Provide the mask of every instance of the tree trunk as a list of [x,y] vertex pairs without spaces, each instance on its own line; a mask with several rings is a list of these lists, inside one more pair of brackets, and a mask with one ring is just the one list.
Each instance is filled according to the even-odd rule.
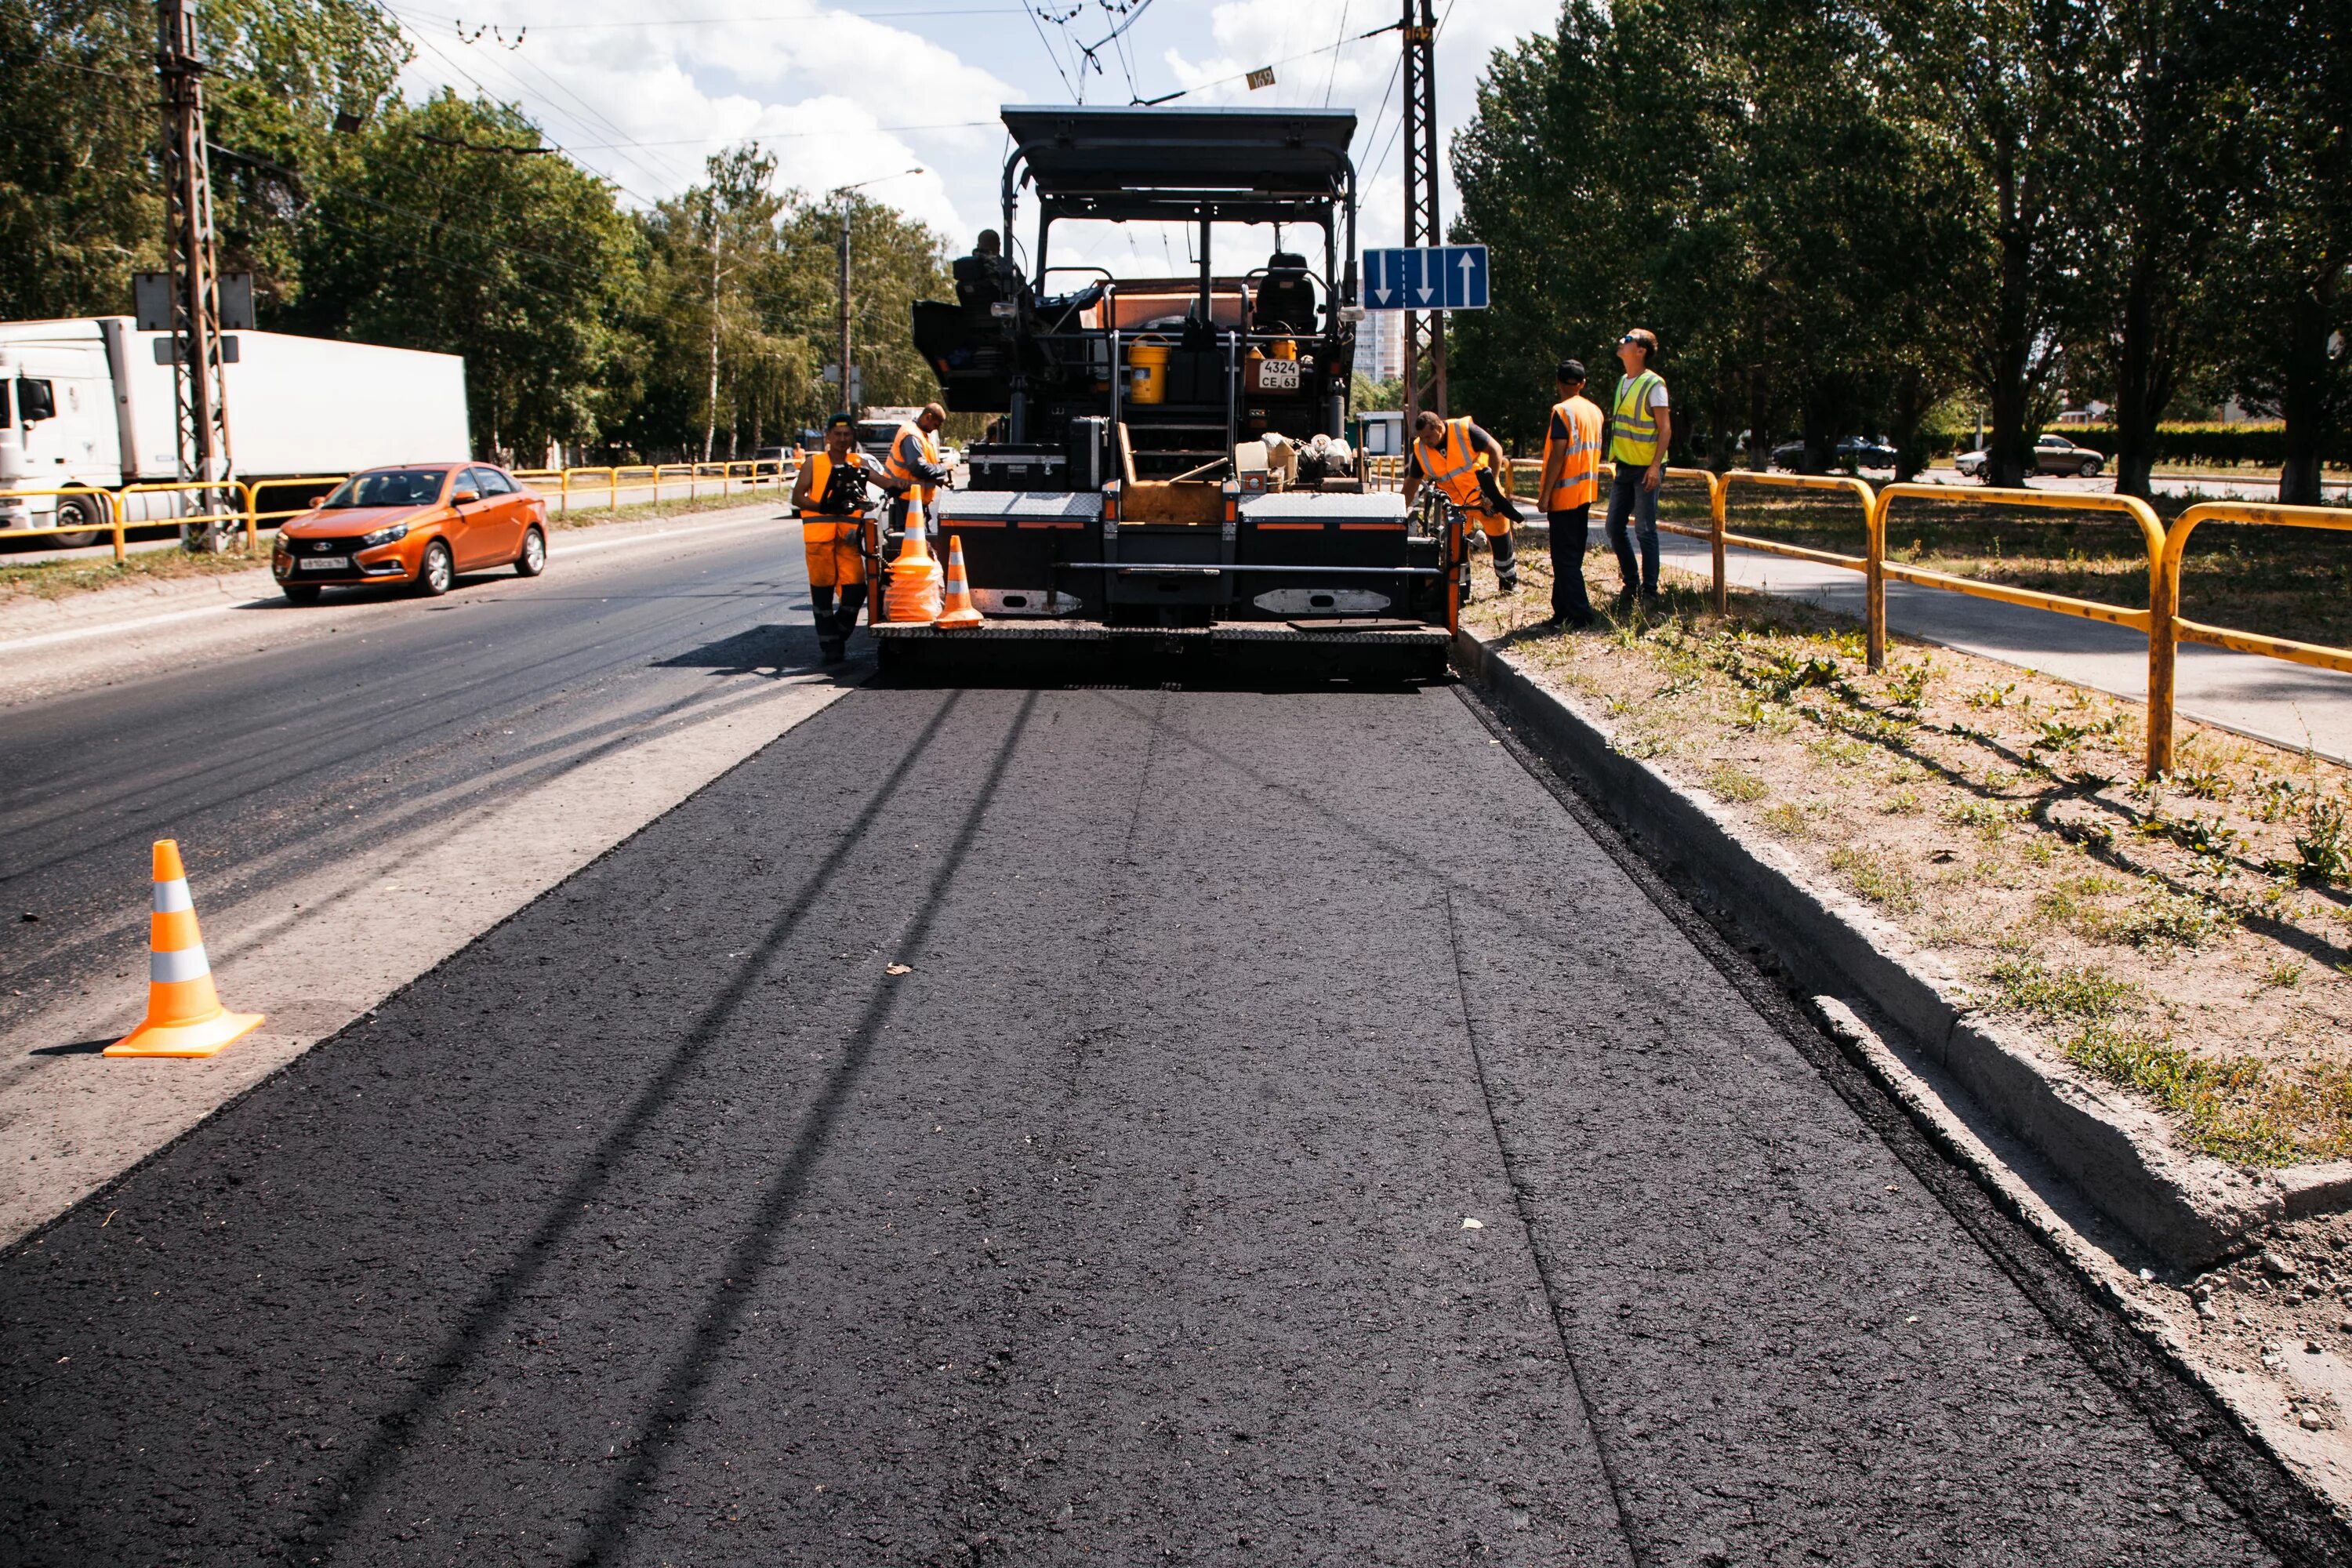
[[1770,406],[1767,376],[1764,367],[1760,364],[1750,369],[1748,382],[1748,407],[1749,435],[1747,467],[1752,470],[1764,471],[1769,468],[1771,439],[1769,426]]
[[2143,239],[2136,247],[2136,257],[2126,284],[2117,377],[2116,481],[2116,494],[2153,499],[2151,479],[2158,426],[2172,392],[2171,346],[2163,341],[2157,295],[2163,283],[2155,276],[2149,245]]
[[1925,465],[1924,455],[1919,448],[1919,430],[1927,411],[1925,379],[1916,369],[1906,369],[1898,376],[1892,403],[1892,423],[1887,436],[1896,453],[1893,482],[1910,482]]
[[2278,497],[2280,504],[2316,506],[2322,503],[2322,459],[2326,441],[2326,384],[2330,329],[2324,300],[2317,291],[2298,293],[2290,310],[2281,365],[2280,409],[2284,424],[2284,450]]
[[719,379],[719,319],[720,251],[718,227],[714,215],[711,236],[711,284],[709,344],[709,375],[706,433],[702,449],[702,461],[710,461],[715,445],[716,417]]
[[1999,218],[2000,269],[1990,404],[1993,421],[1986,474],[1993,486],[2013,489],[2022,484],[2029,468],[2032,437],[2025,428],[2029,400],[2027,369],[2032,352],[2030,324],[2031,247],[2028,226],[2021,206],[2013,146],[2004,143],[1994,162]]

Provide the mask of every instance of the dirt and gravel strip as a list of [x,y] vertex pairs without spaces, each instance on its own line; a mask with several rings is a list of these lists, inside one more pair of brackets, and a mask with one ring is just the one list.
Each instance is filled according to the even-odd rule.
[[2280,1500],[2210,1485],[2180,1455],[2214,1433],[2158,1432],[2128,1386],[2150,1367],[2101,1363],[1853,1100],[1449,690],[1414,692],[861,691],[828,709],[0,1263],[0,1527],[26,1563],[279,1557],[300,1561],[1517,1563],[2326,1561],[2333,1539]]

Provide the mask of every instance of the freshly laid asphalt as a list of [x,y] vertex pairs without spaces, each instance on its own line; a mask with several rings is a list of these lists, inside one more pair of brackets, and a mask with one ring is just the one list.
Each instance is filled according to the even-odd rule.
[[2328,1561],[2337,1539],[2013,1233],[1886,1120],[1454,691],[875,689],[830,707],[25,1245],[0,1264],[0,1537],[10,1563],[2247,1563]]

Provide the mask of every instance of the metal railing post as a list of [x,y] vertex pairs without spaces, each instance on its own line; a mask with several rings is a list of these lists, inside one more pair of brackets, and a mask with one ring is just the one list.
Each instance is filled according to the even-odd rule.
[[1728,612],[1727,547],[1726,542],[1727,516],[1726,487],[1722,476],[1710,473],[1709,479],[1711,534],[1710,541],[1712,608],[1717,616],[1727,616]]
[[608,479],[608,510],[617,511],[617,479],[618,468],[606,468]]
[[[2169,539],[2152,561],[2149,616],[2145,763],[2145,776],[2152,782],[2171,772],[2174,765],[2174,736],[2176,704],[2177,639],[2175,624],[2178,617],[2179,584],[2178,553]],[[2187,542],[2184,530],[2179,542]]]
[[1874,496],[1865,510],[1865,649],[1868,668],[1874,672],[1885,669],[1887,633],[1885,563],[1885,521],[1886,502],[1883,496]]
[[113,556],[117,565],[127,562],[125,508],[121,495],[109,492],[108,498],[112,524],[111,528]]

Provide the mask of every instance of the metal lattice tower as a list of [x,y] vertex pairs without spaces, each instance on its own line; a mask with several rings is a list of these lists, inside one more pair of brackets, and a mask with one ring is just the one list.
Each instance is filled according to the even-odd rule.
[[[233,472],[228,429],[202,80],[205,68],[198,53],[194,0],[159,0],[158,69],[166,117],[164,146],[167,226],[165,240],[178,437],[177,471],[182,480],[218,487],[190,492],[194,511],[216,518],[235,507],[227,485]],[[217,551],[228,536],[224,523],[216,521],[184,524],[184,542],[191,550]]]
[[[1433,47],[1435,28],[1433,0],[1402,0],[1402,142],[1404,207],[1403,245],[1411,248],[1444,244],[1440,222]],[[1419,409],[1428,405],[1443,416],[1448,414],[1443,312],[1405,312],[1403,319],[1404,430],[1409,440]]]

